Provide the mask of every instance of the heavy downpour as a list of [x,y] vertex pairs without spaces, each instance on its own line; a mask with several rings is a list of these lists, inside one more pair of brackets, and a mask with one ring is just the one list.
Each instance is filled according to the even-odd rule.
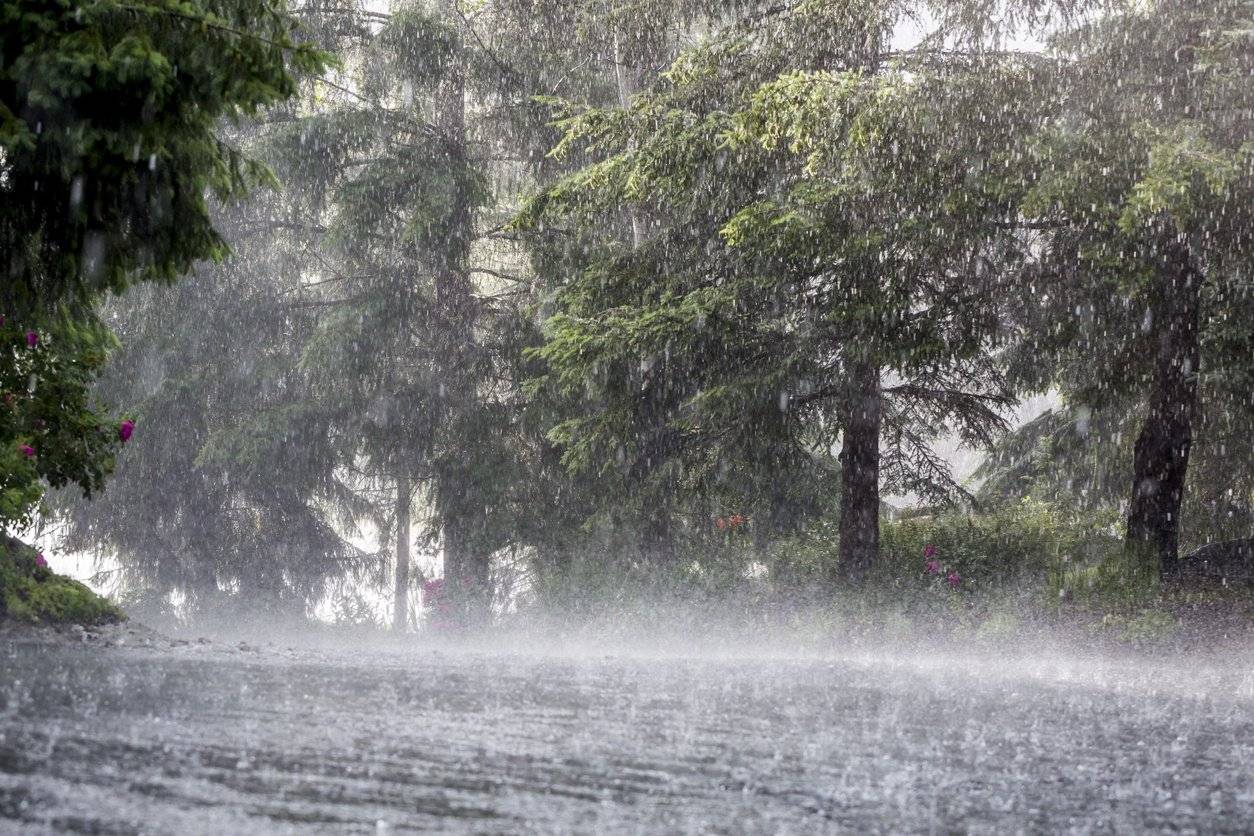
[[0,0],[0,834],[565,833],[1254,833],[1254,0]]

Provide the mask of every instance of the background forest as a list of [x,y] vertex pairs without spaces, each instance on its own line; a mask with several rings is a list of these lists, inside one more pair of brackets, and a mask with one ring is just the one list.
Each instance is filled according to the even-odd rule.
[[[1043,604],[1101,596],[1149,602],[1184,575],[1254,580],[1248,544],[1254,522],[1254,2],[1028,0],[719,2],[715,0],[438,0],[381,4],[311,0],[258,17],[251,4],[140,4],[212,17],[207,44],[187,43],[172,77],[188,78],[186,118],[144,125],[145,101],[134,102],[137,137],[106,136],[116,155],[66,170],[11,101],[40,71],[0,46],[0,232],[8,280],[0,325],[0,522],[17,535],[37,521],[65,551],[99,556],[125,606],[148,617],[275,616],[446,628],[532,608],[581,614],[650,594],[688,599],[825,600],[837,595],[928,596],[944,608],[982,591],[1017,589]],[[118,87],[94,91],[115,101],[166,58],[108,53]],[[141,190],[149,206],[115,227],[96,222]],[[937,451],[956,444],[983,457],[972,479]],[[196,62],[215,50],[236,62],[195,82]],[[1044,393],[1053,407],[1016,426],[1017,405]],[[73,86],[73,40],[46,51]],[[201,171],[201,179],[160,194],[165,171]],[[197,146],[178,132],[200,118],[213,140]]]

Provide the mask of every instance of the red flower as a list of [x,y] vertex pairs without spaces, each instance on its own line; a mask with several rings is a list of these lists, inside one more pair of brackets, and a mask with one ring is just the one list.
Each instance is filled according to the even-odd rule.
[[718,517],[715,521],[715,527],[721,531],[727,529],[728,520],[722,517]]

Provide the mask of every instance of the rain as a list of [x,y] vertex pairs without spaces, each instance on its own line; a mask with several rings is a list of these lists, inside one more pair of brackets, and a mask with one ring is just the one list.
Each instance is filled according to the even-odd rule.
[[0,833],[1246,833],[1254,826],[1254,8],[1248,0],[215,0],[71,0],[59,5],[0,0]]

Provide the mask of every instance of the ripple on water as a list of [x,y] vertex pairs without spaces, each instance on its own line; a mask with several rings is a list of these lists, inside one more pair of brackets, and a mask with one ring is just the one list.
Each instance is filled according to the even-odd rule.
[[1063,660],[990,666],[963,659],[860,658],[851,660],[551,659],[492,655],[265,660],[135,652],[95,654],[78,649],[12,645],[0,651],[0,827],[86,832],[374,832],[380,827],[499,832],[608,830],[706,832],[922,831],[960,827],[974,832],[1187,830],[1240,832],[1254,817],[1254,701],[1239,686],[1241,673],[1215,672],[1210,683],[1237,682],[1238,687],[1205,687],[1205,676],[1186,684],[1127,662],[1091,665]]

